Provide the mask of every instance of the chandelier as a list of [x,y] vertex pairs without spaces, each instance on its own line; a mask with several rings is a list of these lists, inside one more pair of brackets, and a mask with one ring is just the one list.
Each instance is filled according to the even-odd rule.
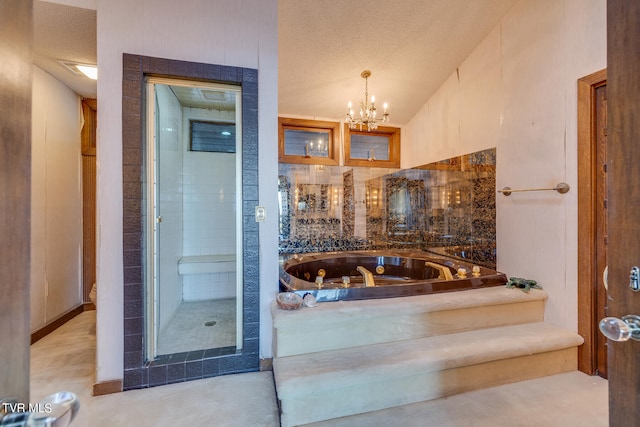
[[364,100],[360,100],[360,109],[359,116],[354,116],[354,112],[352,109],[352,104],[350,100],[348,104],[348,109],[345,120],[350,129],[355,129],[358,127],[361,132],[365,126],[368,132],[369,131],[377,129],[379,123],[387,123],[389,120],[388,106],[386,102],[382,105],[384,110],[381,118],[377,117],[377,113],[375,105],[375,96],[372,95],[369,104],[368,83],[368,79],[371,75],[371,70],[365,70],[361,73],[361,77],[365,79],[365,87]]

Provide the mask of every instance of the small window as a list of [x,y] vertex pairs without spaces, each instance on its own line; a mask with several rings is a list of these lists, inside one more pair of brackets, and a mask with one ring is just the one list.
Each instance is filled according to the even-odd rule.
[[319,164],[330,165],[338,165],[337,153],[335,149],[335,143],[339,129],[339,122],[331,122],[286,118],[280,117],[278,121],[279,125],[279,161],[285,163]]
[[228,123],[190,120],[190,131],[191,135],[190,142],[190,151],[236,153],[236,128],[234,123]]
[[368,166],[398,168],[400,167],[400,128],[386,127],[379,126],[376,130],[370,131],[362,131],[349,129],[348,125],[345,125],[345,165],[352,166]]

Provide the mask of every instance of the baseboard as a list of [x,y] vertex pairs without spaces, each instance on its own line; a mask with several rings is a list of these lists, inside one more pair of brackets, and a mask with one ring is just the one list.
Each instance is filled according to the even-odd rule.
[[112,380],[110,381],[106,381],[93,384],[93,396],[97,396],[109,394],[122,392],[123,386],[123,380]]
[[265,359],[260,359],[259,364],[259,370],[262,371],[272,371],[273,369],[273,359],[271,358],[263,358]]
[[94,303],[90,302],[87,302],[83,303],[83,311],[89,311],[96,310],[96,306]]
[[33,344],[47,335],[54,331],[61,326],[81,313],[85,311],[84,304],[80,304],[60,316],[42,327],[31,333],[31,344]]

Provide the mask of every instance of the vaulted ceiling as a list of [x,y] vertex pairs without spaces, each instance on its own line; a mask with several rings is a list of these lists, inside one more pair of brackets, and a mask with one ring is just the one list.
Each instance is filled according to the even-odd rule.
[[374,94],[379,102],[388,101],[391,122],[400,125],[405,124],[455,70],[500,20],[517,0],[279,0],[278,23],[279,47],[279,114],[342,118],[346,112],[349,99],[357,106],[364,89],[360,73],[366,69],[373,71],[369,81],[369,93]]
[[[278,80],[279,114],[340,119],[346,112],[346,104],[350,99],[356,106],[363,93],[362,70],[372,70],[368,91],[380,102],[388,101],[392,124],[401,125],[406,123],[485,37],[517,0],[368,0],[278,0]],[[60,64],[60,60],[96,64],[96,11],[36,0],[34,4],[34,62],[82,96],[96,97],[96,83],[75,75]]]

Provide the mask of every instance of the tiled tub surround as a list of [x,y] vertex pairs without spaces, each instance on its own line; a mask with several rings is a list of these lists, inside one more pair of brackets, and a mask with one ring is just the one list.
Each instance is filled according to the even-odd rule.
[[491,268],[495,268],[496,251],[495,244],[495,164],[496,152],[494,148],[406,170],[334,166],[317,166],[286,164],[279,164],[280,232],[279,247],[282,254],[389,248],[430,250],[438,254],[473,262]]
[[[254,69],[178,61],[134,55],[123,54],[123,102],[122,106],[123,138],[123,209],[124,291],[124,359],[123,388],[127,390],[239,372],[255,371],[259,369],[259,298],[258,225],[254,219],[254,208],[258,203],[258,72]],[[242,89],[242,153],[243,281],[243,347],[240,352],[233,347],[185,352],[163,356],[153,361],[147,361],[145,357],[145,287],[144,268],[145,264],[144,225],[146,218],[146,202],[143,192],[146,173],[144,161],[146,150],[144,135],[145,123],[145,75],[155,75],[241,85]]]
[[[406,248],[429,250],[441,255],[468,260],[490,268],[496,268],[496,219],[495,148],[411,169],[399,171],[367,182],[367,239],[379,247]],[[375,205],[372,194],[382,195],[382,203]]]
[[279,243],[280,253],[293,253],[320,252],[342,250],[367,249],[369,245],[366,228],[367,208],[364,203],[366,182],[373,178],[387,175],[398,169],[289,164],[279,163]]

